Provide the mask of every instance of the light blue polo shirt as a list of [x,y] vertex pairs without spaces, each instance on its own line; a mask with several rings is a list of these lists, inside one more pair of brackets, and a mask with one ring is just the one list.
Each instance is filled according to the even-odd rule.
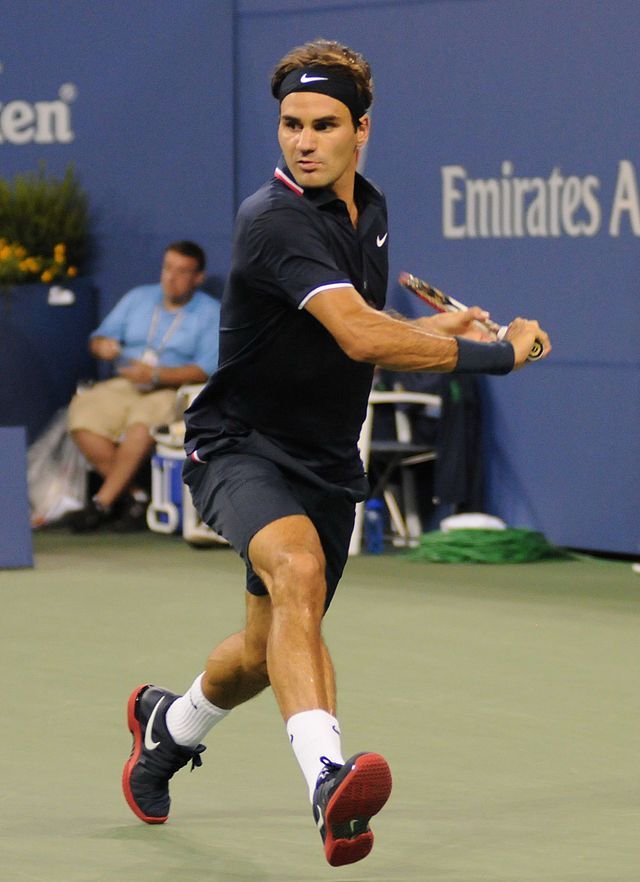
[[[159,351],[159,366],[178,367],[195,363],[208,375],[215,371],[218,361],[218,343],[220,308],[219,302],[201,290],[196,290],[189,303],[182,307],[182,316],[175,324],[163,348],[163,340],[175,321],[177,313],[166,310],[162,305],[163,297],[162,287],[159,283],[136,287],[127,293],[108,314],[91,336],[104,336],[118,340],[123,350],[115,365],[123,365],[135,359],[140,359],[147,348]],[[159,307],[152,338],[148,339],[153,324],[155,308]]]

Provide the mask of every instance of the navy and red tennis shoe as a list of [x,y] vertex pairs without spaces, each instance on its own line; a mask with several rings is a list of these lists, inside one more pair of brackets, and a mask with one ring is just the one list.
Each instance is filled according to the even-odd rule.
[[123,769],[122,786],[126,800],[133,812],[142,820],[149,824],[161,824],[167,820],[170,808],[169,781],[175,773],[191,761],[192,769],[203,765],[200,755],[206,748],[201,743],[194,748],[178,746],[167,729],[166,716],[168,709],[179,696],[159,687],[146,684],[135,688],[128,699],[127,716],[129,729],[133,737],[133,744],[130,756]]
[[318,777],[313,799],[313,816],[322,838],[327,861],[333,866],[340,866],[356,862],[367,856],[373,847],[374,836],[369,826],[369,819],[380,811],[388,799],[392,788],[391,772],[385,759],[380,754],[363,752],[354,755],[342,765],[335,764],[323,757],[325,767]]

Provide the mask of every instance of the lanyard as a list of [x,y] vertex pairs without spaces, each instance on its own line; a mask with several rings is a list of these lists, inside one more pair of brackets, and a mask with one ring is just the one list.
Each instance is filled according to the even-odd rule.
[[170,339],[177,329],[184,316],[184,309],[178,310],[172,322],[165,333],[158,347],[153,348],[152,343],[155,336],[158,323],[159,322],[161,309],[159,305],[155,305],[153,314],[147,338],[147,347],[153,350],[159,356],[164,350]]

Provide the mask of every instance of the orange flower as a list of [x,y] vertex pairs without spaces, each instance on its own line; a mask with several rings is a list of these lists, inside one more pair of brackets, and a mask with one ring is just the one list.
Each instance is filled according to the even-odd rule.
[[72,278],[77,276],[78,272],[77,268],[74,266],[69,266],[66,272],[68,276]]
[[41,275],[41,281],[45,283],[51,282],[53,278],[53,274],[48,270],[45,270]]

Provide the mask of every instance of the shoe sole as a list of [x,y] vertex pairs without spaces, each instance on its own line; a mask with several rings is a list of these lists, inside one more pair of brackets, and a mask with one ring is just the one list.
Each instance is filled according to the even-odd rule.
[[[391,772],[385,759],[380,754],[368,753],[356,758],[353,769],[339,785],[329,801],[325,813],[325,853],[328,863],[333,866],[341,866],[359,861],[369,854],[373,846],[374,836],[368,825],[370,818],[379,812],[387,801],[392,790],[392,781]],[[352,834],[344,836],[350,827]]]
[[143,743],[142,729],[136,714],[136,709],[139,697],[152,684],[144,684],[133,690],[129,698],[127,706],[127,717],[128,727],[134,739],[130,756],[124,767],[122,777],[122,787],[125,798],[129,806],[136,816],[148,824],[161,824],[167,822],[168,816],[156,817],[146,815],[137,805],[130,786],[130,776],[141,754]]

